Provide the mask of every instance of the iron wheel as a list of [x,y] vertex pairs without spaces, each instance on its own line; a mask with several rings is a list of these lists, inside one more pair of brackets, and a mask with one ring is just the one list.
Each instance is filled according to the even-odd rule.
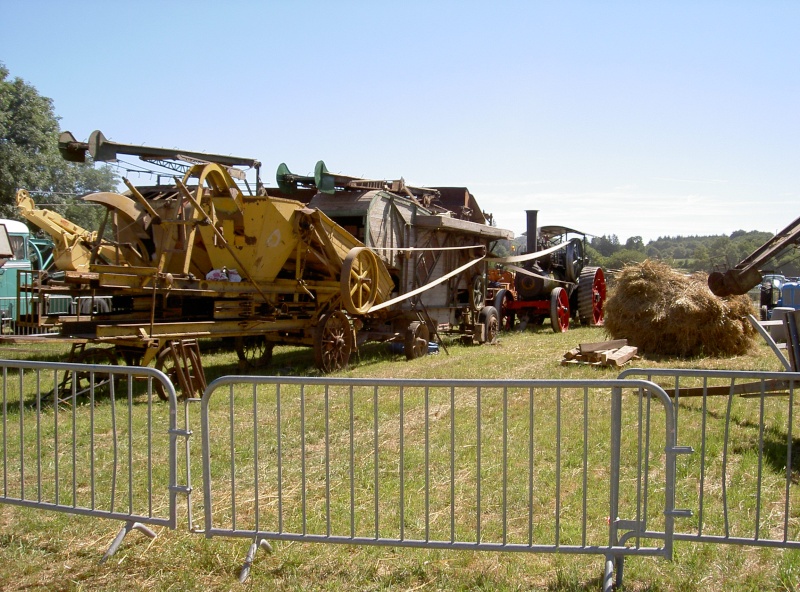
[[346,315],[340,311],[323,315],[314,330],[314,346],[315,362],[318,369],[324,373],[328,373],[343,369],[348,365],[350,356],[355,347],[355,342],[352,328]]
[[556,287],[551,293],[550,314],[552,329],[554,332],[559,333],[567,331],[569,327],[570,315],[569,302],[569,298],[566,290],[560,287]]
[[581,273],[577,288],[578,294],[578,313],[581,324],[594,326],[603,324],[604,318],[604,304],[606,297],[606,284],[603,270],[598,267],[586,267]]

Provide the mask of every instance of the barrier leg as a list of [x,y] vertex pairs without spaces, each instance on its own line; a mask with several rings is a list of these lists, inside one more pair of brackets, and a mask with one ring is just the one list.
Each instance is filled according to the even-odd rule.
[[271,546],[267,540],[263,539],[256,539],[251,545],[250,547],[239,575],[239,582],[244,583],[249,578],[250,570],[256,554],[259,548],[264,549],[266,553],[271,554],[273,551]]
[[603,587],[602,585],[603,592],[612,592],[614,585],[613,583],[614,575],[615,557],[612,555],[607,555],[605,558],[605,565],[603,581]]
[[156,538],[156,533],[147,526],[138,522],[127,522],[117,535],[109,549],[108,549],[99,563],[102,564],[106,562],[109,558],[115,554],[127,534],[133,530],[138,530],[150,538]]

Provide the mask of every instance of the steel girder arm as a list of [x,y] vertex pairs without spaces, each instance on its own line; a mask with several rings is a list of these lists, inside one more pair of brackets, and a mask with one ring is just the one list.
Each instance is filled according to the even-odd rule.
[[51,210],[36,208],[34,201],[26,190],[18,190],[16,197],[18,210],[21,215],[51,236],[54,243],[53,254],[56,266],[61,270],[71,271],[87,269],[91,261],[93,249],[97,248],[100,256],[113,261],[116,255],[114,247],[104,243],[98,233],[84,229]]
[[800,243],[800,218],[797,218],[789,225],[740,262],[733,268],[724,273],[714,272],[709,275],[708,282],[709,287],[716,296],[727,296],[737,294],[744,294],[761,282],[761,273],[759,269],[764,263],[777,256],[789,247]]

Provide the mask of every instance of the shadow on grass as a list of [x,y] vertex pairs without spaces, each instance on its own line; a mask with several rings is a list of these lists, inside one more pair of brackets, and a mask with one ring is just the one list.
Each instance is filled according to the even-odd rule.
[[[242,368],[233,355],[229,360],[204,362],[205,375],[208,383],[221,376],[234,375],[269,376],[295,376],[300,377],[321,376],[325,375],[316,367],[313,348],[292,347],[280,348],[275,349],[270,363],[264,367],[256,368]],[[368,343],[359,347],[358,351],[350,358],[350,366],[366,367],[388,361],[406,361],[405,354],[392,353],[387,343]]]
[[[781,475],[785,474],[790,451],[791,457],[790,476],[792,483],[796,484],[800,483],[800,438],[792,436],[790,445],[788,427],[773,425],[764,425],[763,442],[763,458],[768,468],[775,474]],[[749,452],[759,455],[759,439],[760,423],[742,417],[737,413],[732,413],[730,420],[732,424],[739,428],[747,430],[747,438],[738,437],[736,441],[731,443],[730,453],[739,455]],[[680,402],[679,407],[682,413],[703,414],[702,408]],[[706,417],[725,422],[727,414],[707,409]]]

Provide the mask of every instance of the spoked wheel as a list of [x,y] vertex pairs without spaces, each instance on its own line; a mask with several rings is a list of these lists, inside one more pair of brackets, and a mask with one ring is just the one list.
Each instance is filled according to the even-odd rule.
[[552,329],[554,332],[559,333],[567,331],[569,327],[570,314],[569,303],[569,298],[566,290],[560,287],[555,287],[551,293],[550,314]]
[[[160,351],[156,359],[155,368],[165,374],[176,388],[176,391],[180,386],[179,369],[179,365],[173,354],[172,348],[168,346]],[[167,401],[169,398],[163,384],[159,381],[155,381],[156,391],[161,400]]]
[[412,321],[406,331],[404,348],[407,359],[410,360],[424,356],[428,354],[428,345],[430,334],[428,326],[424,322],[416,321]]
[[602,325],[604,320],[604,304],[606,297],[606,286],[603,269],[596,267],[585,267],[581,273],[577,289],[578,295],[578,311],[580,322],[587,325]]
[[[156,359],[155,368],[166,375],[182,398],[201,397],[205,389],[205,380],[199,354],[194,344],[188,344],[183,348],[179,342],[175,342],[164,347],[159,353]],[[169,397],[161,381],[155,381],[156,392],[161,400],[168,401]]]
[[484,325],[484,331],[485,343],[495,343],[499,329],[499,320],[498,313],[495,307],[491,306],[487,306],[482,309],[479,315],[479,322]]
[[482,309],[485,303],[486,283],[485,277],[481,275],[477,275],[472,278],[470,285],[469,298],[470,305],[473,310],[478,311]]
[[514,295],[510,290],[502,289],[495,295],[494,306],[497,311],[499,320],[499,331],[510,331],[513,329],[515,321],[515,312],[509,308],[509,304],[514,302]]
[[236,337],[235,344],[235,349],[241,365],[248,369],[254,369],[263,368],[269,365],[271,361],[274,347],[274,343],[268,342],[263,335],[254,335],[252,336],[246,336]]
[[374,253],[365,247],[355,247],[349,251],[343,263],[340,281],[343,305],[350,314],[365,314],[375,302],[378,283],[378,260]]
[[[96,392],[101,388],[110,389],[112,381],[116,387],[119,382],[120,376],[109,372],[80,370],[65,372],[60,388],[62,400],[73,394],[73,387],[75,396],[87,395],[93,387]],[[118,365],[118,360],[113,348],[106,348],[94,347],[85,349],[74,357],[73,361],[82,364],[97,364]]]
[[568,244],[565,251],[566,261],[566,279],[570,282],[576,282],[580,276],[583,267],[584,257],[582,239],[572,238]]
[[314,346],[315,362],[318,369],[324,373],[328,373],[345,368],[349,361],[350,356],[355,347],[355,342],[352,328],[348,319],[344,313],[340,311],[322,315],[314,332]]

